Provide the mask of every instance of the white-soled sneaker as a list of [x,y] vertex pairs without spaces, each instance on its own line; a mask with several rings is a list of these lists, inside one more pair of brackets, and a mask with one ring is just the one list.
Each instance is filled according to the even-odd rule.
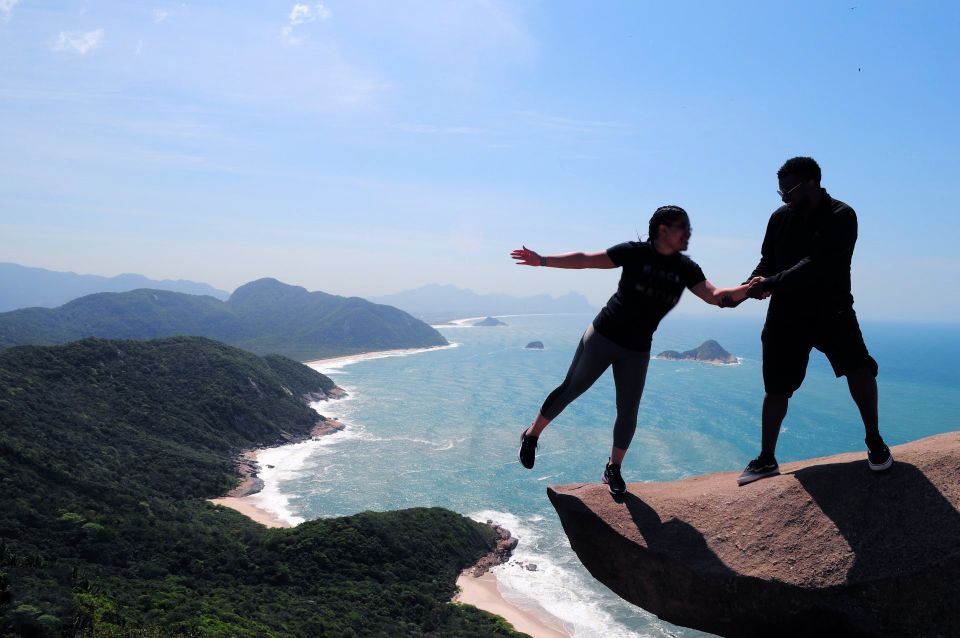
[[738,485],[742,486],[767,477],[779,475],[779,467],[776,459],[772,456],[767,457],[762,454],[750,461],[738,479]]

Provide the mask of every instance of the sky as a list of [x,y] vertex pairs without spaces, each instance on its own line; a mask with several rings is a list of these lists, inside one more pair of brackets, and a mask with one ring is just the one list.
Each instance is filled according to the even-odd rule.
[[[960,100],[960,2],[684,2],[525,0],[369,0],[189,2],[0,0],[0,261],[87,274],[140,273],[156,279],[191,279],[230,291],[261,276],[340,295],[375,296],[437,283],[515,295],[581,293],[598,306],[615,290],[618,271],[576,271],[517,267],[508,253],[523,244],[543,254],[601,250],[644,235],[653,209],[668,202],[688,209],[694,229],[688,253],[718,287],[739,284],[755,267],[769,214],[778,206],[776,171],[789,156],[808,155],[819,160],[828,192],[857,210],[860,230],[853,266],[853,291],[861,320],[959,323],[960,316],[957,190]],[[716,311],[688,294],[682,312]],[[765,305],[751,301],[736,312],[762,313]]]

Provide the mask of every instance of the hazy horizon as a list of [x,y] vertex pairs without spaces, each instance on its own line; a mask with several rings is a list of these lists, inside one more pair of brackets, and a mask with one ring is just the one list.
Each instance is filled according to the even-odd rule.
[[[823,186],[858,212],[860,230],[853,266],[853,291],[860,320],[960,323],[960,299],[951,293],[960,274],[952,185],[958,167],[957,74],[960,58],[960,5],[940,1],[913,5],[817,2],[785,7],[758,2],[649,4],[479,0],[381,3],[362,0],[297,3],[130,3],[0,1],[0,134],[6,142],[0,161],[0,262],[109,277],[124,273],[201,282],[226,291],[263,277],[338,295],[376,297],[444,282],[482,294],[559,296],[575,290],[600,307],[616,287],[618,272],[519,268],[508,254],[522,243],[544,254],[600,249],[645,235],[647,219],[656,206],[672,202],[688,209],[695,229],[688,253],[716,285],[739,284],[756,265],[767,218],[779,204],[775,171],[791,155],[813,155],[824,169]],[[686,294],[677,313],[718,312]],[[766,305],[750,301],[734,312],[760,316]]]

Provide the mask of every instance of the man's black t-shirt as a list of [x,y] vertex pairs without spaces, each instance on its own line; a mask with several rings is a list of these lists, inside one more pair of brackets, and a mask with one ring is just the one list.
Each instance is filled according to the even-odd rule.
[[779,320],[791,318],[802,324],[807,324],[809,317],[851,308],[854,302],[851,293],[851,261],[857,237],[857,219],[855,211],[844,202],[834,199],[824,189],[822,200],[818,206],[803,210],[791,210],[789,206],[781,206],[771,215],[763,242],[761,260],[751,275],[766,277],[762,290],[773,292],[768,310],[768,317],[775,317]]
[[702,270],[694,261],[679,253],[666,256],[656,251],[648,242],[625,242],[609,248],[606,253],[615,265],[622,268],[618,289],[593,321],[594,330],[621,346],[635,351],[646,352],[650,350],[653,334],[664,316],[678,303],[684,288],[690,288],[705,280]]

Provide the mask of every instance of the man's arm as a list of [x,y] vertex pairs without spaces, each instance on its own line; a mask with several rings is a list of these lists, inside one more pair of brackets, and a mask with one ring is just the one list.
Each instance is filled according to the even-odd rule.
[[757,277],[767,277],[774,274],[773,242],[774,230],[774,220],[775,216],[771,216],[766,230],[761,249],[761,258],[758,264],[751,274],[747,281],[742,283],[747,283]]
[[822,226],[814,240],[811,253],[789,268],[766,278],[757,285],[761,291],[771,293],[826,283],[831,277],[835,279],[842,270],[849,270],[851,260],[857,237],[857,222],[855,212],[849,208],[839,214],[830,212],[831,218]]

